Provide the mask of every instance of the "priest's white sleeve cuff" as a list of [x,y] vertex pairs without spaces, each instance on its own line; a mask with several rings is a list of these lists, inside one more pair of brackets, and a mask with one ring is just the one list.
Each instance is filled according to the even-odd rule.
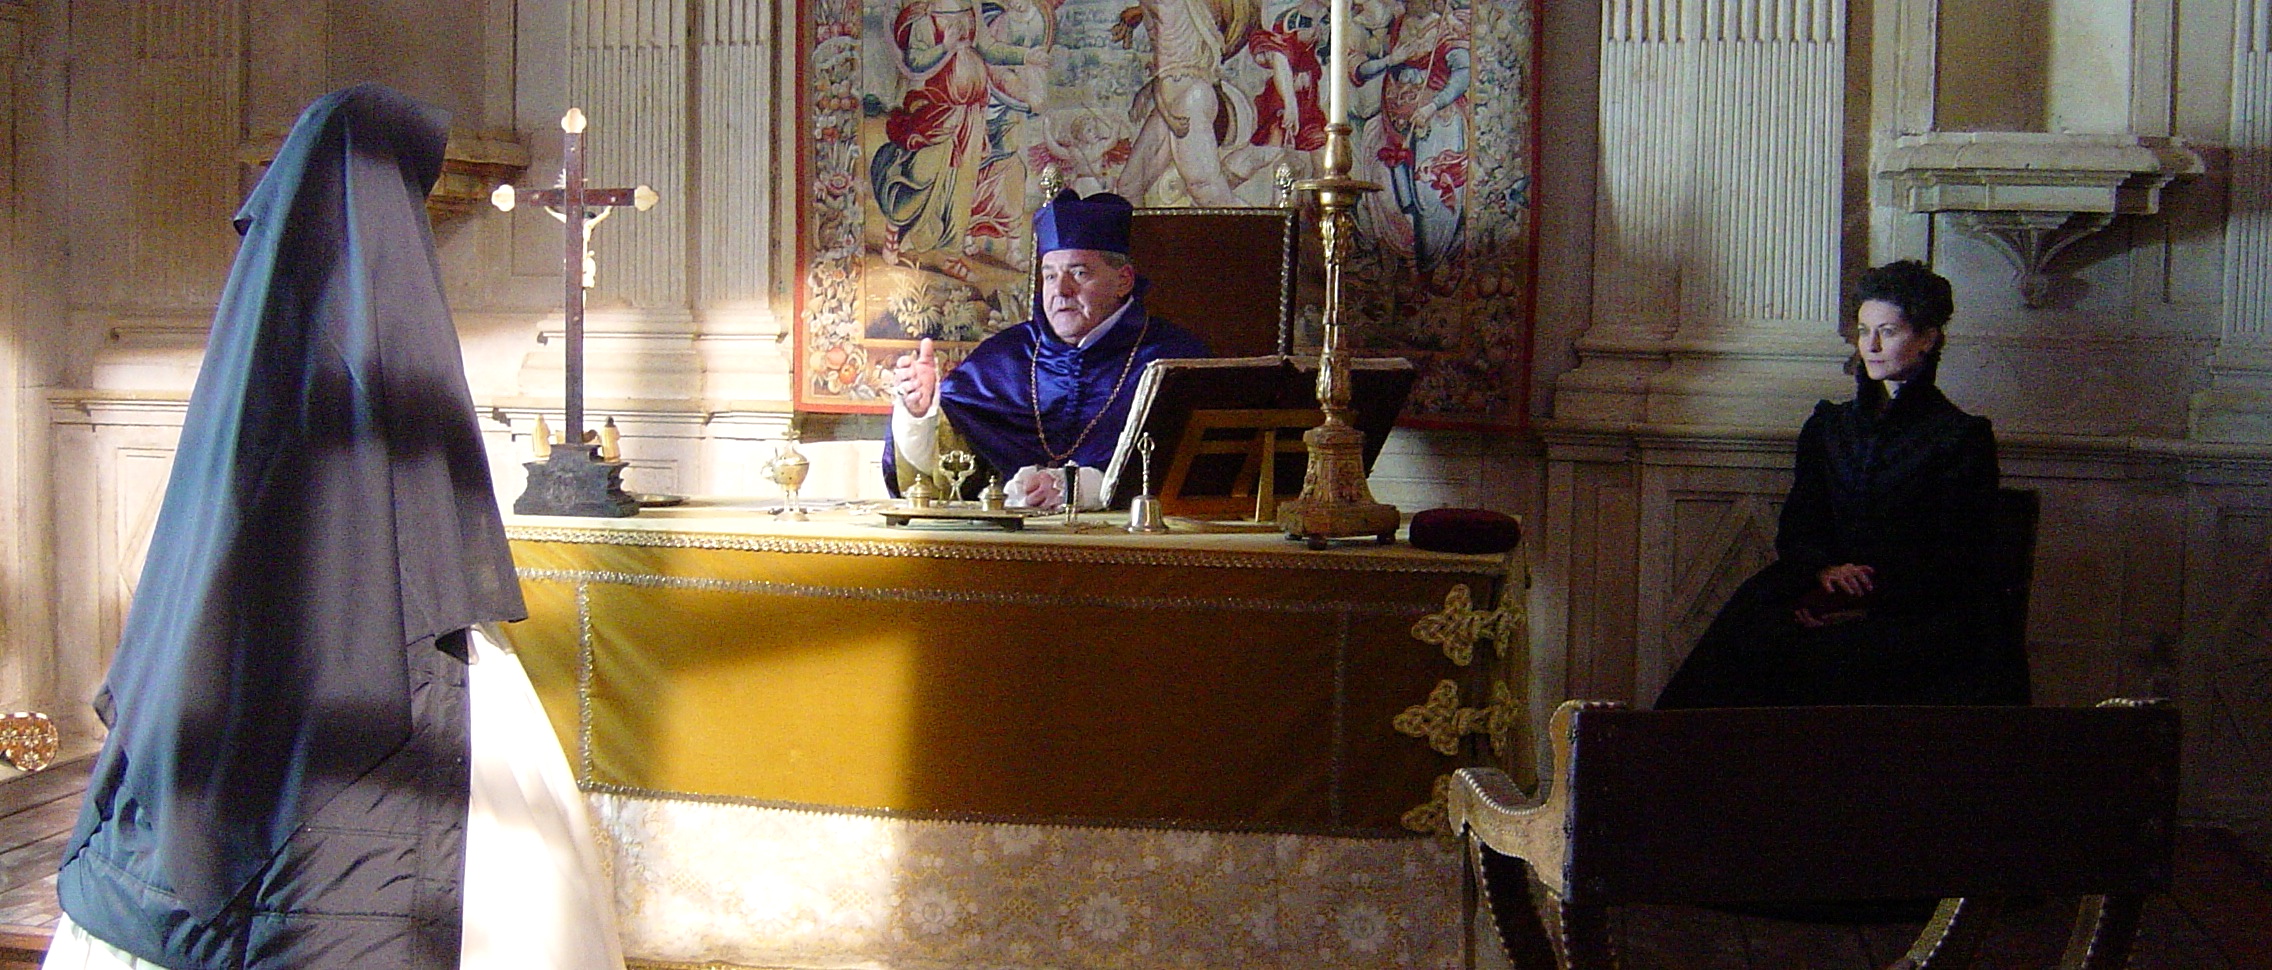
[[910,414],[903,400],[895,399],[891,415],[891,430],[897,453],[897,461],[903,467],[926,474],[935,474],[937,470],[940,408],[938,399],[935,394],[927,413],[920,416]]

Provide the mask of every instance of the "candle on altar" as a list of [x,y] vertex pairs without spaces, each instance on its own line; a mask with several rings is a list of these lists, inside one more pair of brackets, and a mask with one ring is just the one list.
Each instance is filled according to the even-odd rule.
[[1328,124],[1349,124],[1349,103],[1351,70],[1348,62],[1350,42],[1351,0],[1331,0],[1329,15],[1329,69],[1328,108],[1326,118]]

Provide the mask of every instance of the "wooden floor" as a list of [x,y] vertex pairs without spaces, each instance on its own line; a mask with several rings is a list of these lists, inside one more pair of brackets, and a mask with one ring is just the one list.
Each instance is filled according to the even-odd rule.
[[52,931],[60,914],[55,898],[55,873],[64,844],[75,821],[91,764],[91,758],[56,765],[47,770],[0,781],[0,930],[13,927]]
[[[1626,970],[1881,970],[1903,954],[1922,924],[1811,925],[1688,907],[1629,907],[1615,914]],[[2149,900],[2130,967],[2134,970],[2272,970],[2272,882],[2235,838],[2216,830],[2181,829],[2172,889]],[[2057,966],[2075,916],[2077,900],[2068,897],[2013,906],[1997,922],[1976,966],[1982,970],[2040,970]]]
[[[2272,970],[2272,884],[2264,867],[2230,836],[2216,830],[2188,829],[2181,831],[2173,889],[2150,901],[2132,970]],[[1633,907],[1617,914],[1629,970],[1877,970],[1897,958],[1916,926],[1813,926],[1683,907]],[[24,961],[26,940],[35,944],[56,925],[55,869],[81,800],[91,761],[84,759],[0,783],[0,969],[37,964]],[[1985,968],[2036,968],[2054,965],[2073,912],[2067,902],[2055,899],[2008,913],[1982,962]]]

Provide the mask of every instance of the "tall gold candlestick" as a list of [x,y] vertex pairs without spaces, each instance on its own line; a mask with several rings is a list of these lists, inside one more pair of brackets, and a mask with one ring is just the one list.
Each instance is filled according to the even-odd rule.
[[1354,226],[1354,209],[1366,193],[1380,191],[1381,185],[1349,177],[1353,158],[1350,126],[1339,118],[1328,123],[1322,177],[1298,182],[1296,189],[1316,192],[1320,208],[1319,230],[1326,277],[1326,302],[1323,313],[1324,339],[1318,367],[1317,396],[1325,421],[1303,435],[1309,455],[1301,497],[1280,506],[1277,520],[1281,531],[1315,549],[1324,549],[1332,538],[1374,536],[1383,544],[1392,543],[1400,520],[1396,507],[1373,501],[1363,465],[1364,432],[1351,423],[1349,361],[1342,314],[1345,304],[1343,278]]

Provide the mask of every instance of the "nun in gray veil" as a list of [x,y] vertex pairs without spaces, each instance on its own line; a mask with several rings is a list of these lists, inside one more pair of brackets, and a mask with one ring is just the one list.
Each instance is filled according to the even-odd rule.
[[[422,203],[441,171],[448,117],[377,84],[327,94],[306,110],[235,220],[243,239],[218,307],[142,577],[97,708],[109,729],[58,877],[64,919],[47,966],[155,966],[178,970],[335,967],[443,968],[480,965],[484,947],[517,943],[487,919],[519,919],[556,935],[512,966],[622,966],[588,823],[555,739],[526,725],[534,703],[517,663],[476,628],[525,616]],[[550,846],[565,887],[549,895],[481,868],[534,837]],[[560,943],[588,954],[550,964],[541,949]],[[540,922],[513,910],[542,902],[560,912]],[[509,736],[537,748],[503,756],[497,744]]]

